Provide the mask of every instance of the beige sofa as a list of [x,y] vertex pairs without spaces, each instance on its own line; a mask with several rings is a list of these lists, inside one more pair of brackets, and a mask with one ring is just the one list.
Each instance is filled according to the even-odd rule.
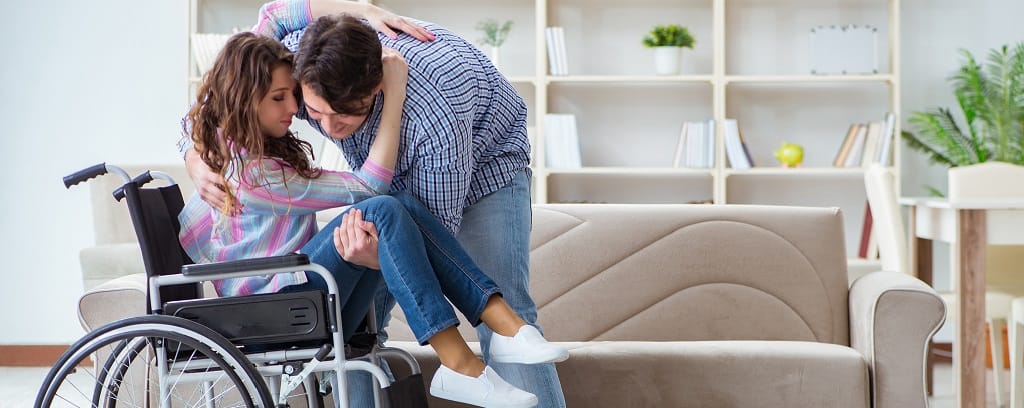
[[[837,209],[753,206],[665,205],[535,205],[531,246],[531,289],[540,308],[540,323],[549,339],[566,343],[572,352],[569,360],[556,365],[569,407],[926,407],[924,387],[924,358],[927,341],[944,319],[945,307],[933,290],[911,276],[898,273],[871,273],[848,287],[841,215]],[[79,310],[86,328],[143,310],[144,286],[139,275],[104,283],[82,297]],[[392,344],[414,352],[429,379],[439,363],[429,350],[415,344],[397,308],[389,331]],[[450,402],[432,399],[431,406],[457,406]],[[475,338],[467,324],[461,326],[464,335]]]

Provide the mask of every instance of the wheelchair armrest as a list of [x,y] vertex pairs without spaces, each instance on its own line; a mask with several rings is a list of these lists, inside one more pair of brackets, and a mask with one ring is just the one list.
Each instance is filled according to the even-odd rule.
[[260,258],[244,259],[240,260],[201,264],[193,264],[183,266],[181,271],[182,275],[193,277],[207,276],[235,272],[250,271],[307,265],[311,264],[306,254],[289,254],[279,256]]

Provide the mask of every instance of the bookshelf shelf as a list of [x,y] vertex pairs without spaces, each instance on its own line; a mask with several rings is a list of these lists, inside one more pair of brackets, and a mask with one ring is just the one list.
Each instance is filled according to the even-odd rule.
[[587,83],[666,83],[677,82],[684,83],[688,82],[697,83],[711,83],[714,78],[710,75],[661,76],[651,75],[576,75],[574,76],[547,76],[546,79],[549,83],[566,83],[570,82]]
[[852,83],[875,82],[891,83],[895,80],[891,74],[877,74],[875,75],[731,75],[724,78],[725,83],[778,83],[782,84],[801,83]]
[[[853,265],[873,262],[856,258],[865,202],[861,167],[830,168],[851,124],[879,120],[889,111],[900,118],[900,0],[842,0],[827,2],[803,0],[644,0],[638,3],[583,0],[513,0],[505,2],[475,2],[467,0],[357,0],[377,4],[396,13],[439,24],[470,40],[479,38],[475,23],[486,18],[513,20],[513,28],[501,51],[500,70],[523,96],[529,110],[527,121],[533,145],[534,202],[683,203],[693,202],[833,206],[845,213],[847,252]],[[877,47],[878,74],[852,75],[810,75],[809,34],[812,26],[868,23],[878,28]],[[188,0],[190,11],[187,32],[230,32],[231,27],[250,27],[259,5],[267,0]],[[678,24],[688,27],[696,39],[695,49],[684,49],[680,75],[654,76],[653,51],[640,45],[642,36],[656,24]],[[547,137],[558,133],[545,127],[547,114],[574,114],[583,168],[548,168]],[[713,161],[712,168],[670,167],[684,123],[711,120],[716,124],[710,134]],[[736,119],[754,168],[733,170],[727,158],[725,119]],[[567,75],[550,75],[545,28],[563,26]],[[781,169],[771,153],[784,141],[803,145],[805,159],[802,168]],[[899,181],[900,157],[899,124],[897,119],[891,157]],[[190,52],[187,81],[193,91],[200,79]]]
[[547,174],[556,175],[554,174],[568,175],[579,174],[598,175],[602,174],[607,175],[646,175],[689,176],[713,176],[714,169],[681,168],[661,167],[583,167],[574,169],[550,168],[546,169]]
[[846,168],[824,167],[794,168],[781,168],[759,167],[761,168],[741,169],[727,169],[722,172],[727,176],[778,176],[782,177],[799,176],[827,176],[850,177],[861,177],[864,172],[864,168]]

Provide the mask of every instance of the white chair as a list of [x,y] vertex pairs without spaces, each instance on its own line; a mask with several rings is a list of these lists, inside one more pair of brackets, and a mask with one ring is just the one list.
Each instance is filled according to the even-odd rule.
[[[1002,162],[987,162],[979,164],[953,168],[948,171],[949,200],[952,203],[978,201],[990,202],[1009,201],[1019,201],[1024,195],[1024,167]],[[986,249],[986,285],[1019,296],[1024,295],[1024,280],[1021,276],[1021,260],[1024,260],[1024,247],[989,245]],[[1010,353],[1010,380],[1011,406],[1015,408],[1024,408],[1024,376],[1022,376],[1022,358],[1024,358],[1024,297],[1011,300],[1009,319],[1011,323],[1009,331]]]
[[[865,170],[865,186],[867,197],[873,220],[872,226],[875,238],[879,244],[879,254],[883,270],[901,272],[915,275],[916,271],[910,270],[907,239],[895,189],[894,174],[890,169],[874,163]],[[1002,332],[1010,315],[1010,307],[1013,296],[1009,294],[988,290],[986,294],[986,319],[991,330],[991,348],[993,355],[993,380],[995,388],[997,406],[1003,406],[1001,389],[1003,360]],[[955,292],[938,292],[947,304],[947,310],[955,310],[956,304]],[[947,321],[955,322],[956,313],[947,313]],[[1022,299],[1021,308],[1024,309],[1024,299]],[[932,374],[928,372],[929,380]]]

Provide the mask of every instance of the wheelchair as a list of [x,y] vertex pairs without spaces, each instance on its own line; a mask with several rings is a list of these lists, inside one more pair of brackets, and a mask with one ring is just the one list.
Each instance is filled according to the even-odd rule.
[[[178,242],[178,216],[184,205],[180,189],[168,174],[150,170],[132,178],[119,167],[100,163],[63,178],[66,187],[113,172],[125,182],[112,193],[117,202],[125,199],[141,249],[148,282],[148,314],[116,321],[88,333],[65,352],[47,374],[38,393],[34,407],[96,407],[255,407],[324,406],[323,396],[318,392],[317,375],[332,371],[338,379],[334,397],[347,407],[346,372],[367,371],[375,380],[375,404],[379,407],[422,407],[427,405],[420,369],[413,356],[402,350],[378,345],[372,305],[364,324],[366,331],[343,343],[336,283],[329,271],[300,254],[195,265]],[[293,272],[309,272],[321,275],[330,287],[327,293],[317,290],[221,298],[202,298],[202,281]],[[393,383],[381,368],[380,360],[390,356],[409,363],[411,375]],[[162,187],[143,187],[156,178],[167,183]]]

